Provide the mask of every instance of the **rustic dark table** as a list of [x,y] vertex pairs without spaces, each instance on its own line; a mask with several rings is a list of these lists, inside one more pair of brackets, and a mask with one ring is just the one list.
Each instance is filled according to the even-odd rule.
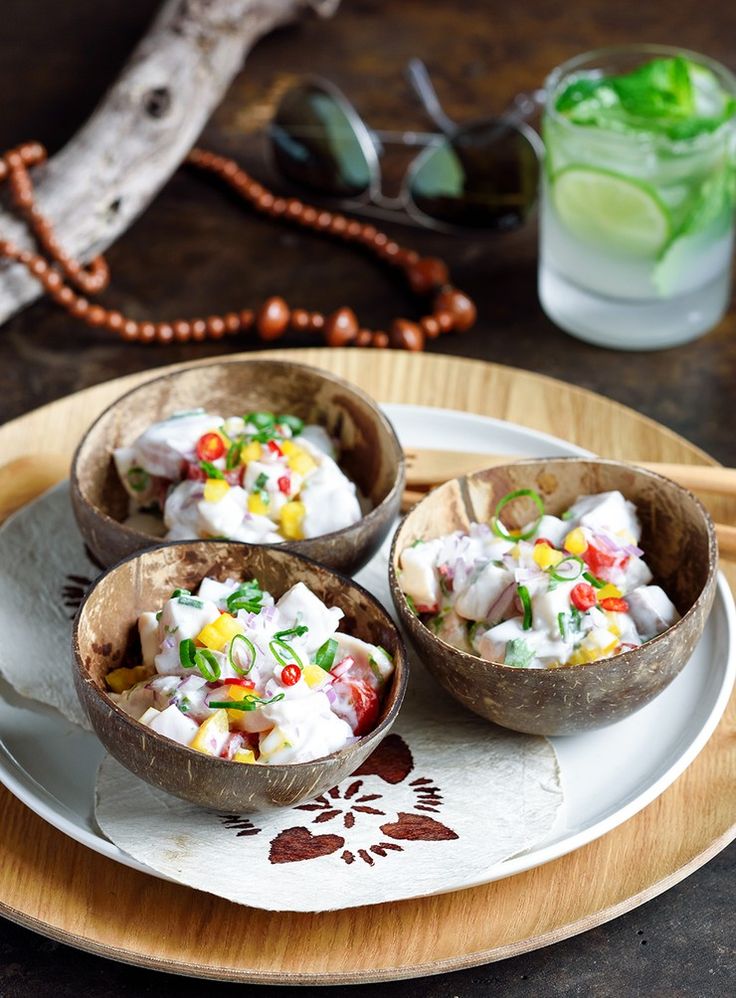
[[[449,113],[458,119],[498,112],[515,93],[537,86],[549,69],[574,53],[603,44],[656,41],[699,49],[736,68],[736,6],[723,0],[686,0],[667,6],[585,0],[565,5],[556,0],[531,0],[523,5],[419,0],[347,0],[333,21],[283,30],[260,43],[203,137],[211,147],[238,156],[257,174],[269,177],[256,140],[242,133],[248,110],[280,75],[318,70],[339,83],[376,127],[399,128],[423,125],[401,73],[409,57],[419,55],[429,64]],[[318,241],[250,216],[200,180],[182,171],[108,255],[114,278],[105,300],[136,317],[171,318],[241,307],[284,292],[291,302],[326,311],[348,302],[373,329],[411,306],[404,288],[366,260],[326,241]],[[625,354],[589,347],[563,334],[543,315],[536,297],[536,233],[532,224],[523,231],[489,242],[439,237],[397,228],[396,236],[426,253],[438,253],[450,261],[454,278],[479,304],[479,321],[473,332],[432,344],[435,349],[537,370],[588,387],[636,408],[691,439],[726,464],[736,464],[732,422],[736,373],[736,313],[733,309],[717,329],[695,344],[661,353]],[[620,919],[553,947],[475,970],[398,984],[335,989],[335,995],[479,997],[486,994],[552,996],[711,996],[736,993],[734,890],[735,844],[682,884]],[[80,125],[115,75],[157,6],[154,0],[108,0],[104,3],[3,0],[0,42],[0,150],[32,137],[57,150]],[[7,420],[43,403],[120,374],[247,347],[247,342],[150,348],[130,346],[74,323],[50,305],[40,302],[0,329],[0,416]],[[180,995],[224,994],[237,986],[187,981],[82,954],[0,919],[0,998],[145,995],[176,990]],[[260,994],[281,995],[284,989],[252,987]],[[280,345],[296,345],[304,340],[284,339]]]

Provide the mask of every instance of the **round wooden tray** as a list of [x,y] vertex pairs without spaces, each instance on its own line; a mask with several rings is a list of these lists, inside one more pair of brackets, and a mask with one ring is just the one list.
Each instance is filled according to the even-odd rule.
[[[51,937],[113,959],[194,976],[249,982],[333,984],[367,982],[435,974],[506,958],[584,931],[641,904],[689,875],[736,837],[736,694],[711,740],[689,769],[657,800],[625,824],[590,845],[536,870],[485,886],[437,897],[318,915],[257,912],[134,871],[90,851],[49,826],[0,787],[0,914]],[[616,403],[561,382],[500,366],[442,356],[362,350],[284,350],[275,355],[320,366],[352,380],[381,401],[414,403],[464,410],[506,419],[558,435],[607,457],[678,462],[711,462],[706,455],[665,428]],[[162,373],[158,370],[95,386],[8,423],[0,431],[0,452],[4,462],[35,451],[71,453],[82,432],[102,408],[135,384]],[[708,503],[719,521],[736,522],[736,503],[718,499]],[[732,586],[736,583],[736,565],[722,564]],[[18,490],[35,487],[19,479]]]

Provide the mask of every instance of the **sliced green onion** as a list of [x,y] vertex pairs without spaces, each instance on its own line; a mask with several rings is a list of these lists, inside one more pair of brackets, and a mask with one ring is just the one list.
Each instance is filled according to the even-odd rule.
[[288,426],[294,436],[301,434],[304,428],[304,421],[296,416],[288,414],[284,414],[276,416],[276,422],[281,425]]
[[[256,650],[254,645],[246,635],[241,633],[234,636],[230,643],[228,650],[228,662],[238,675],[243,676],[247,676],[254,666],[257,655]],[[243,670],[235,661],[233,655],[234,648],[237,641],[241,641],[248,649],[250,657],[250,663],[247,669]]]
[[206,410],[201,407],[191,409],[178,411],[167,417],[167,421],[179,419],[195,415],[203,414]]
[[269,479],[268,475],[265,472],[261,472],[258,476],[255,481],[255,488],[259,490],[264,490],[268,483]]
[[333,637],[324,642],[317,652],[315,658],[315,663],[325,671],[329,671],[334,663],[338,647],[338,642]]
[[199,463],[201,469],[209,478],[221,480],[225,478],[224,473],[211,462],[202,460]]
[[412,549],[417,547],[421,545],[426,542],[422,538],[418,538],[414,540],[410,546]]
[[[495,535],[506,540],[526,540],[532,537],[537,530],[545,511],[542,497],[533,489],[519,489],[508,493],[498,502],[490,524],[492,530]],[[510,532],[504,527],[499,518],[502,511],[509,503],[518,498],[530,498],[539,511],[539,515],[530,528],[525,531]]]
[[223,702],[210,701],[207,705],[211,708],[224,708],[230,710],[253,711],[259,707],[277,702],[285,698],[285,694],[281,693],[267,700],[254,695],[248,695],[243,700],[221,701]]
[[517,587],[517,593],[521,601],[524,613],[522,626],[524,630],[529,630],[532,626],[532,610],[531,599],[528,588],[522,584]]
[[[549,568],[549,573],[552,578],[559,582],[568,582],[573,581],[579,578],[585,566],[581,558],[575,555],[568,555],[555,566]],[[559,570],[566,565],[571,565],[576,567],[576,574],[569,574]]]
[[184,639],[179,646],[179,656],[180,664],[186,669],[194,668],[197,664],[196,659],[196,647],[192,639]]
[[259,583],[255,578],[240,585],[225,601],[228,611],[233,614],[240,610],[244,610],[253,613],[257,613],[261,608],[263,597],[263,593]]
[[221,670],[219,661],[211,650],[205,648],[201,649],[197,649],[195,653],[196,664],[200,672],[205,679],[210,682],[215,681],[220,678]]
[[243,446],[243,441],[237,441],[232,443],[227,452],[226,459],[226,470],[232,470],[239,464]]
[[283,639],[292,636],[302,636],[309,631],[309,627],[306,625],[299,625],[288,629],[275,632],[274,637],[278,639]]
[[[279,638],[275,637],[269,644],[269,650],[278,663],[283,667],[294,661],[302,670],[304,668],[302,660],[300,658],[289,644]],[[289,658],[284,660],[278,649],[280,648],[287,652]]]
[[563,521],[567,521],[571,519],[572,517],[572,513],[570,510],[566,510],[568,511],[563,512],[560,517]]
[[273,413],[262,411],[255,411],[247,414],[243,417],[246,424],[250,423],[259,430],[263,430],[273,426],[276,421],[276,418]]
[[183,596],[187,596],[191,595],[191,591],[187,589],[181,588],[177,588],[171,593],[170,599],[174,599]]
[[129,469],[126,476],[131,489],[136,492],[142,492],[150,485],[150,475],[141,467],[136,466]]
[[204,606],[203,601],[195,597],[188,595],[182,595],[177,598],[178,603],[181,605],[190,606],[201,610]]
[[563,612],[559,612],[557,616],[558,626],[562,639],[566,641],[566,626],[565,622],[566,614]]
[[583,572],[583,578],[596,588],[603,588],[607,583],[588,572]]
[[408,594],[404,594],[406,602],[408,606],[410,611],[413,615],[418,617],[419,615],[416,605],[412,597]]

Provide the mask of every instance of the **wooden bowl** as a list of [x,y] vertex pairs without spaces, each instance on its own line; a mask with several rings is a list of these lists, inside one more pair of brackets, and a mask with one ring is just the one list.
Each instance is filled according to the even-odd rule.
[[[433,491],[406,515],[394,537],[389,568],[392,597],[401,620],[419,657],[443,688],[468,709],[493,722],[516,731],[544,735],[574,734],[604,726],[631,715],[659,694],[683,668],[700,638],[715,595],[717,550],[713,525],[704,507],[693,495],[675,483],[652,472],[613,461],[566,458],[524,461],[494,468],[448,482]],[[548,670],[515,668],[462,652],[437,637],[411,611],[396,579],[400,553],[416,539],[431,539],[459,529],[466,531],[471,521],[489,522],[499,501],[508,491],[532,487],[543,497],[547,512],[560,515],[579,495],[619,490],[636,505],[643,529],[641,544],[656,581],[668,594],[683,616],[672,628],[638,648],[607,659]],[[514,530],[524,525],[512,518],[513,506],[503,521]]]
[[[307,559],[280,548],[220,541],[188,541],[164,545],[128,558],[98,579],[78,611],[73,630],[74,678],[77,693],[98,736],[111,755],[143,780],[203,807],[238,812],[250,812],[290,806],[323,793],[358,768],[389,731],[399,711],[407,685],[408,667],[399,632],[386,611],[363,587]],[[298,580],[303,582],[328,604],[339,606],[345,613],[340,630],[385,647],[394,658],[395,672],[385,696],[378,724],[373,731],[343,749],[314,761],[284,765],[247,765],[205,755],[162,736],[132,718],[109,698],[103,677],[123,662],[139,613],[161,606],[175,587],[195,590],[205,575],[219,579],[254,577],[277,598]]]
[[122,524],[128,510],[128,497],[118,478],[112,457],[113,448],[129,444],[152,423],[196,404],[225,416],[256,410],[270,410],[290,413],[325,427],[341,446],[340,466],[372,504],[372,509],[354,525],[312,539],[284,542],[282,546],[351,575],[365,564],[378,549],[399,511],[404,482],[404,454],[390,423],[370,397],[341,378],[310,367],[286,361],[248,360],[189,367],[150,381],[122,396],[101,414],[81,440],[72,462],[71,491],[74,514],[86,544],[102,566],[109,566],[135,552],[159,544],[160,539]]

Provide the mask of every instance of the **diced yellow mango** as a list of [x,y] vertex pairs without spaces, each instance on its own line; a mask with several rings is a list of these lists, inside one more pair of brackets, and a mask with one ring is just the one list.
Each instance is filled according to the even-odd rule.
[[200,726],[189,747],[206,754],[213,755],[217,753],[212,751],[212,743],[219,746],[229,733],[228,715],[226,709],[218,709],[207,718]]
[[622,594],[621,590],[616,586],[610,583],[608,583],[601,588],[597,590],[597,597],[599,602],[608,598],[620,598]]
[[581,528],[575,528],[566,535],[563,545],[566,551],[573,555],[580,556],[587,550],[588,544],[583,531]]
[[122,693],[132,687],[137,683],[153,675],[155,670],[152,666],[142,665],[131,667],[121,667],[113,670],[104,677],[109,689],[118,694]]
[[206,502],[215,503],[223,499],[231,487],[228,482],[222,479],[207,478],[204,489],[204,499]]
[[302,672],[302,677],[310,688],[319,688],[324,685],[327,679],[328,673],[319,666],[313,663],[309,663],[304,668]]
[[264,516],[268,515],[269,506],[267,502],[265,502],[260,493],[252,493],[248,499],[248,508],[249,512],[255,515],[260,515]]
[[246,764],[256,764],[256,758],[254,752],[249,749],[238,749],[233,756],[233,761]]
[[296,540],[303,539],[302,522],[306,513],[304,502],[294,500],[286,503],[282,508],[280,513],[281,529],[282,534],[288,539]]
[[236,685],[230,685],[228,688],[228,698],[234,701],[242,701],[248,696],[257,695],[254,689]]
[[293,454],[302,449],[290,439],[286,439],[280,442],[280,446],[283,452],[287,457]]
[[262,445],[257,441],[251,441],[242,448],[240,458],[241,464],[245,465],[251,461],[259,460],[262,454]]
[[227,613],[222,613],[216,620],[206,625],[196,636],[196,640],[211,650],[220,651],[238,634],[243,632],[243,628],[235,618]]
[[287,463],[290,469],[301,476],[305,477],[317,468],[317,463],[313,457],[302,448],[297,445],[292,445],[293,449],[291,453],[287,458]]
[[536,564],[541,568],[545,570],[558,564],[565,556],[562,552],[551,547],[546,544],[536,544],[533,550],[533,558]]

